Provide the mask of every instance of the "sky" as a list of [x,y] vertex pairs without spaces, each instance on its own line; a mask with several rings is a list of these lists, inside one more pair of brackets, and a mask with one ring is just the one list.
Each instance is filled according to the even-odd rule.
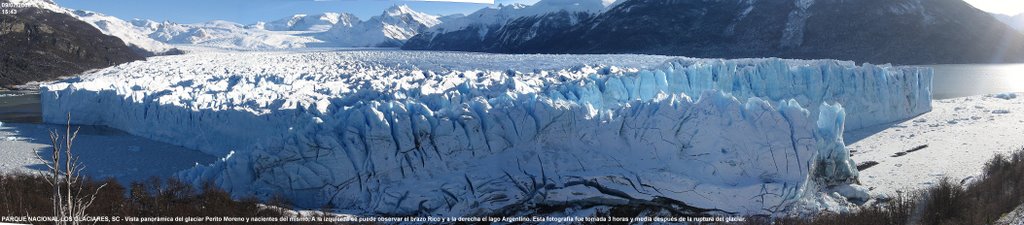
[[1024,13],[1024,0],[965,0],[965,1],[982,10],[987,11],[992,13],[996,13],[1008,15],[1016,15]]
[[[442,0],[55,0],[58,4],[68,8],[90,10],[125,19],[139,18],[160,21],[171,21],[181,23],[194,23],[215,20],[224,20],[247,24],[263,21],[270,21],[287,17],[300,13],[312,14],[326,12],[344,12],[351,13],[364,20],[379,14],[392,5],[405,4],[418,11],[438,15],[448,15],[458,13],[469,14],[481,8],[493,5],[479,2],[487,2],[492,0],[455,0],[464,2],[439,2]],[[1024,14],[1024,0],[964,0],[976,7],[989,12],[1011,15]],[[532,4],[539,0],[493,0],[497,4],[521,3]]]
[[[301,13],[312,14],[326,12],[343,12],[352,13],[364,21],[372,16],[379,15],[388,7],[398,4],[406,4],[417,11],[438,15],[448,15],[458,13],[468,14],[485,7],[493,5],[485,3],[441,2],[437,0],[426,1],[422,0],[54,0],[57,4],[67,8],[94,11],[124,19],[138,18],[159,21],[171,21],[181,23],[194,23],[215,20],[224,20],[246,24],[250,24],[259,21],[271,21]],[[493,0],[497,4],[521,3],[532,4],[538,0]],[[464,1],[487,2],[492,0],[457,0]]]

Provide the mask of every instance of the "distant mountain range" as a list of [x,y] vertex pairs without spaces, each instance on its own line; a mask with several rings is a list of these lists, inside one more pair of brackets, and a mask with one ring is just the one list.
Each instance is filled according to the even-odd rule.
[[[710,58],[774,57],[810,59],[826,58],[878,63],[916,64],[1017,62],[1024,59],[1024,36],[989,15],[960,0],[788,0],[768,1],[746,0],[625,0],[602,10],[578,10],[564,9],[514,18],[501,18],[502,12],[528,9],[532,7],[507,6],[503,8],[482,10],[467,17],[470,23],[453,26],[443,24],[412,38],[403,48],[418,50],[448,50],[514,53],[633,53],[675,55]],[[561,3],[569,0],[543,0],[535,4]],[[581,5],[593,1],[575,0]]]
[[325,31],[330,29],[335,26],[352,26],[360,22],[358,18],[352,14],[327,12],[325,13],[309,15],[305,14],[296,14],[291,17],[278,20],[267,23],[259,22],[251,27],[253,28],[262,29],[273,31]]
[[404,5],[397,5],[385,10],[382,14],[363,21],[351,14],[345,13],[298,14],[270,22],[258,22],[254,24],[244,25],[228,21],[213,21],[191,24],[183,24],[136,19],[130,22],[136,26],[138,31],[152,39],[168,44],[200,46],[227,49],[279,49],[317,47],[399,47],[409,38],[430,27],[440,23],[437,16],[417,12]]
[[361,22],[356,19],[354,23],[337,24],[325,32],[314,35],[325,42],[324,46],[380,47],[400,47],[410,38],[427,29],[442,23],[437,16],[421,13],[413,10],[405,5],[396,5],[386,10],[380,15],[372,17],[366,21]]
[[960,0],[775,0],[771,1],[743,0],[542,0],[532,5],[515,4],[484,8],[468,15],[435,16],[418,12],[404,5],[396,5],[364,21],[349,13],[298,14],[277,20],[246,25],[225,21],[184,24],[134,19],[128,22],[98,13],[85,11],[68,11],[74,16],[95,26],[106,34],[119,37],[129,45],[156,54],[174,53],[171,46],[183,47],[198,46],[226,49],[277,49],[319,47],[399,47],[410,50],[446,50],[509,53],[629,53],[673,55],[707,58],[732,58],[771,57],[813,59],[825,58],[877,63],[915,64],[1016,62],[1024,60],[1024,35],[1007,26],[1024,27],[1024,16],[1011,17],[987,14]]
[[993,14],[994,17],[1008,25],[1019,31],[1024,32],[1024,14],[1020,14],[1013,16],[1006,15],[1000,14]]
[[449,50],[499,52],[518,52],[516,48],[523,46],[541,46],[546,44],[542,43],[553,39],[555,35],[580,23],[588,20],[603,12],[619,1],[599,0],[543,0],[531,5],[514,4],[508,5],[500,5],[496,8],[484,8],[467,16],[451,20],[430,29],[412,38],[404,45],[402,49],[419,50]]
[[[245,25],[227,21],[214,21],[186,24],[139,19],[125,20],[95,12],[66,9],[48,0],[0,0],[39,8],[37,21],[20,21],[30,26],[58,26],[50,18],[67,16],[82,23],[68,22],[69,29],[82,30],[81,24],[90,25],[103,34],[120,38],[123,47],[104,46],[114,42],[81,30],[81,37],[59,36],[52,37],[83,45],[91,40],[100,44],[81,48],[95,54],[105,60],[63,61],[79,63],[62,73],[45,72],[45,77],[69,75],[74,71],[138,59],[147,56],[179,53],[194,48],[238,49],[246,50],[321,47],[400,47],[411,50],[445,50],[511,53],[631,53],[673,55],[708,58],[776,57],[810,59],[825,58],[877,63],[916,64],[1017,62],[1024,60],[1024,34],[1011,28],[1024,29],[1024,15],[1014,16],[992,15],[979,10],[960,0],[678,0],[542,0],[532,5],[515,4],[484,8],[468,15],[437,16],[418,12],[404,5],[396,5],[364,21],[349,13],[298,14],[276,20]],[[10,38],[23,38],[8,31],[0,41],[17,44],[20,48],[37,47],[51,55],[62,46],[29,45]],[[6,78],[11,83],[37,79]],[[19,77],[9,71],[0,76]],[[123,49],[129,49],[133,54],[124,54]],[[5,64],[6,72],[13,69]]]
[[409,38],[426,29],[441,23],[441,17],[417,12],[405,5],[396,5],[386,10],[381,14],[363,22],[353,15],[346,13],[299,14],[273,21],[244,25],[228,21],[213,21],[190,24],[181,24],[168,21],[163,22],[141,19],[124,20],[96,12],[66,9],[46,0],[7,0],[16,3],[70,15],[97,28],[105,34],[121,38],[128,46],[138,50],[143,55],[175,54],[182,52],[175,47],[189,47],[194,46],[227,49],[255,50],[262,49],[279,49],[317,47],[399,47]]

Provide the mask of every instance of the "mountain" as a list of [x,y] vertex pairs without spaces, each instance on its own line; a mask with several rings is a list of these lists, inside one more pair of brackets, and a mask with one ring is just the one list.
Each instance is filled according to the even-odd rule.
[[133,48],[138,48],[143,55],[154,55],[179,54],[180,51],[166,44],[150,38],[145,34],[147,30],[143,27],[136,26],[135,24],[120,19],[116,17],[110,16],[95,12],[80,10],[75,10],[71,12],[73,16],[94,26],[105,34],[117,37]]
[[321,42],[315,38],[282,32],[274,32],[243,25],[231,22],[219,20],[193,24],[181,24],[170,22],[165,22],[157,24],[146,24],[154,28],[148,35],[149,37],[162,42],[172,44],[182,44],[227,49],[242,49],[246,50],[263,49],[304,48],[307,44]]
[[600,0],[543,0],[531,5],[514,4],[506,5],[500,5],[495,8],[485,8],[464,17],[453,19],[433,28],[426,32],[410,39],[402,48],[418,50],[434,49],[503,52],[508,51],[514,51],[509,46],[528,46],[537,44],[532,40],[546,40],[550,36],[590,18],[604,11],[610,6],[614,5],[618,1]]
[[135,49],[139,54],[148,55],[178,54],[180,51],[170,46],[148,38],[144,33],[131,23],[125,21],[115,17],[89,11],[68,9],[57,5],[53,2],[49,0],[8,0],[10,3],[42,9],[58,13],[66,14],[85,22],[93,26],[102,32],[107,35],[118,37],[127,45]]
[[1012,16],[1000,14],[993,14],[994,17],[1002,22],[1019,31],[1024,32],[1024,13],[1013,16]]
[[263,29],[274,31],[325,31],[340,23],[341,26],[352,26],[360,21],[356,16],[346,13],[328,13],[310,15],[302,14],[297,14],[291,17],[278,20],[264,24]]
[[424,31],[441,23],[439,17],[415,11],[410,8],[406,5],[397,5],[387,9],[380,15],[372,17],[366,21],[352,24],[336,24],[329,30],[315,36],[333,46],[354,47],[395,47],[402,46],[405,41],[414,36]]
[[116,37],[106,35],[92,25],[70,15],[36,7],[19,8],[17,14],[0,14],[0,45],[3,49],[0,53],[0,85],[8,87],[34,81],[44,81],[77,74],[92,69],[107,67],[127,62],[144,59],[138,53]]
[[436,16],[416,12],[404,5],[398,5],[388,9],[379,16],[375,16],[366,21],[361,21],[350,13],[325,13],[312,15],[300,14],[270,22],[258,22],[249,26],[227,21],[214,21],[191,24],[181,24],[170,22],[159,23],[145,20],[132,21],[132,24],[151,38],[164,43],[179,45],[187,45],[227,49],[253,50],[258,49],[282,49],[316,47],[395,47],[400,46],[409,38],[428,28],[441,23]]
[[[517,53],[632,53],[678,55],[694,57],[717,58],[774,57],[809,59],[825,58],[877,63],[917,64],[946,63],[984,63],[1020,61],[1024,55],[1024,36],[985,13],[960,0],[866,0],[856,1],[834,0],[789,0],[785,1],[727,0],[708,1],[704,0],[628,0],[615,5],[607,11],[568,27],[556,27],[542,31],[519,29],[503,35],[514,40],[489,38],[484,44],[463,48],[452,45],[453,40],[464,41],[466,35],[452,36],[424,34],[411,40],[405,49],[460,50]],[[458,31],[445,31],[451,33],[475,31],[469,28]]]

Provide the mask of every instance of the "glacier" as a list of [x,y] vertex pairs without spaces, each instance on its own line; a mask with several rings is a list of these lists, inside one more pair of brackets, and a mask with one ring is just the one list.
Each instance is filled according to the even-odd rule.
[[509,55],[470,53],[383,51],[210,52],[154,58],[94,71],[78,77],[40,86],[45,122],[63,122],[70,111],[75,123],[105,125],[137,135],[224,156],[221,161],[179,172],[178,177],[194,183],[211,182],[237,195],[286,196],[301,207],[330,207],[380,215],[507,215],[540,206],[548,207],[639,204],[696,214],[771,214],[795,209],[823,195],[813,194],[822,188],[856,183],[858,173],[841,137],[844,131],[902,120],[931,110],[931,69],[826,60],[743,59],[729,60],[637,55]]

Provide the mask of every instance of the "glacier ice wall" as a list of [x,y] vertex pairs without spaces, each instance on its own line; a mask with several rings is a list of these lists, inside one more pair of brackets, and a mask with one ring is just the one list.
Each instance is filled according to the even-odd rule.
[[857,110],[849,112],[845,126],[848,131],[903,120],[931,111],[932,88],[932,72],[931,68],[882,66],[867,64],[857,66],[850,62],[821,60],[811,61],[770,60],[723,60],[701,61],[682,60],[672,63],[661,70],[655,70],[641,76],[653,77],[656,82],[661,82],[661,76],[665,78],[670,93],[682,92],[691,95],[710,89],[725,91],[740,97],[758,97],[776,100],[794,99],[803,105],[815,106],[824,103],[841,103],[844,107]]
[[258,149],[245,158],[197,168],[183,173],[182,177],[216,181],[220,186],[266,194],[282,192],[296,201],[385,214],[410,215],[475,215],[515,211],[530,205],[621,204],[665,198],[681,202],[706,212],[743,213],[768,213],[782,211],[801,198],[813,181],[836,184],[852,181],[857,173],[837,135],[841,135],[842,108],[823,110],[822,117],[840,121],[840,126],[829,122],[819,124],[810,119],[807,111],[792,102],[784,102],[779,106],[754,98],[741,102],[725,93],[706,92],[697,103],[684,96],[660,95],[649,101],[639,101],[611,110],[596,109],[591,104],[557,100],[533,94],[503,96],[491,99],[475,98],[436,111],[419,101],[368,102],[297,128],[296,134],[277,147]]
[[866,65],[858,66],[848,62],[765,59],[727,60],[674,59],[651,56],[498,55],[464,53],[354,52],[260,53],[217,53],[160,57],[101,70],[66,81],[42,85],[44,120],[58,123],[71,111],[77,123],[108,125],[138,135],[227,156],[222,161],[181,172],[178,176],[195,182],[212,181],[236,194],[285,195],[305,207],[328,205],[379,214],[482,215],[523,210],[535,205],[622,205],[640,202],[702,213],[768,213],[785,211],[816,186],[848,183],[856,179],[856,171],[842,140],[842,130],[899,120],[930,109],[930,70],[916,68]]

